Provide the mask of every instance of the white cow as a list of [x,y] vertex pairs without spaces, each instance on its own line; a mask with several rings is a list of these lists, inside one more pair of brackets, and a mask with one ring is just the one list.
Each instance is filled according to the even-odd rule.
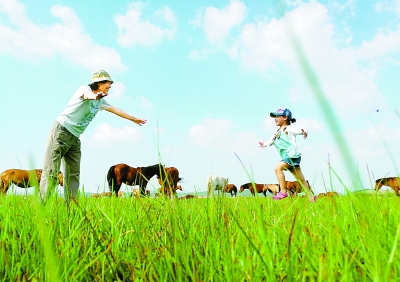
[[215,190],[221,191],[225,190],[224,189],[228,184],[228,178],[225,178],[213,175],[210,175],[208,178],[207,182],[208,192],[208,196],[212,196]]

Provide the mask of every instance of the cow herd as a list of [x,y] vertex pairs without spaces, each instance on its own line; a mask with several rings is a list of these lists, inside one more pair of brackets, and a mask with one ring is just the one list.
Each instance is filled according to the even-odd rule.
[[[107,180],[109,187],[109,192],[105,192],[98,194],[92,194],[92,197],[105,197],[114,195],[118,197],[124,197],[125,194],[120,190],[122,184],[140,187],[133,189],[131,196],[136,197],[150,196],[150,191],[146,189],[147,183],[153,176],[157,176],[157,179],[160,186],[155,196],[163,195],[171,198],[177,196],[177,190],[183,191],[182,186],[177,183],[182,180],[179,175],[179,170],[174,167],[166,167],[160,164],[156,164],[148,167],[138,167],[134,168],[124,164],[118,164],[110,167],[107,174]],[[266,197],[268,192],[275,195],[281,190],[278,184],[262,184],[251,182],[239,186],[239,189],[226,178],[214,175],[210,175],[207,179],[207,197],[213,196],[215,191],[219,193],[229,193],[232,197],[236,197],[238,190],[240,194],[247,188],[254,197],[256,193],[261,193]],[[40,183],[42,173],[41,169],[28,170],[14,169],[10,169],[3,171],[0,175],[0,194],[6,194],[11,185],[15,185],[21,188],[27,188],[35,186]],[[391,187],[395,192],[397,196],[400,196],[400,177],[387,177],[376,180],[374,190],[377,191],[383,186]],[[296,196],[303,191],[302,185],[296,181],[287,181],[286,184],[288,193],[292,196]],[[339,195],[337,192],[318,193],[318,197],[331,196]],[[63,187],[63,174],[59,171],[58,178],[58,184]],[[307,180],[308,189],[314,194],[308,181]],[[191,194],[180,198],[192,198]]]
[[[213,195],[215,191],[220,192],[226,193],[230,193],[232,197],[236,196],[238,190],[234,184],[228,182],[228,178],[221,177],[214,175],[210,175],[207,180],[208,196]],[[239,193],[243,192],[247,188],[254,197],[256,192],[259,194],[262,193],[266,197],[268,192],[276,195],[280,190],[280,186],[277,184],[262,184],[251,182],[249,182],[244,184],[239,187]],[[286,181],[287,190],[291,196],[296,196],[303,191],[302,185],[297,181]],[[307,184],[312,192],[311,186],[307,180]]]

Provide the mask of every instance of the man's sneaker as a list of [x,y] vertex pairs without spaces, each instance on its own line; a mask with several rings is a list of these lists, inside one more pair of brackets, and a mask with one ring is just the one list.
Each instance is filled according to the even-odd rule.
[[276,196],[273,197],[274,200],[281,200],[289,196],[288,195],[287,193],[279,192],[278,192]]

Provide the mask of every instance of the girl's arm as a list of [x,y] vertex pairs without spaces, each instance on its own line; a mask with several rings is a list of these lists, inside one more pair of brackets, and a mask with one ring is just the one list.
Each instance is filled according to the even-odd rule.
[[308,133],[308,132],[306,128],[298,128],[289,126],[287,127],[286,127],[284,131],[286,134],[291,133],[294,135],[303,135],[305,140],[306,137],[307,139]]
[[137,124],[141,126],[141,125],[146,123],[147,122],[146,120],[137,118],[130,115],[118,108],[114,106],[110,106],[105,109],[105,110],[121,117],[129,120],[132,121]]
[[267,147],[272,145],[273,144],[274,144],[275,137],[275,133],[267,142],[263,141],[260,141],[259,144],[261,148]]

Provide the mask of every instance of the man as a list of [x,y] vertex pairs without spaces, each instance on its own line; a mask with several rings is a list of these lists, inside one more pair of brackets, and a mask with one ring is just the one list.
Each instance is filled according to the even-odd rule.
[[99,110],[105,110],[121,117],[129,120],[141,126],[146,123],[146,120],[134,117],[126,113],[120,109],[109,104],[104,98],[107,96],[113,82],[109,74],[103,70],[99,70],[92,74],[90,85],[81,86],[72,96],[63,112],[57,118],[52,127],[49,135],[45,154],[43,170],[40,185],[40,193],[43,199],[52,192],[57,182],[57,176],[59,172],[61,163],[64,169],[64,178],[65,196],[68,203],[70,197],[76,197],[79,189],[81,150],[80,134],[82,134]]

